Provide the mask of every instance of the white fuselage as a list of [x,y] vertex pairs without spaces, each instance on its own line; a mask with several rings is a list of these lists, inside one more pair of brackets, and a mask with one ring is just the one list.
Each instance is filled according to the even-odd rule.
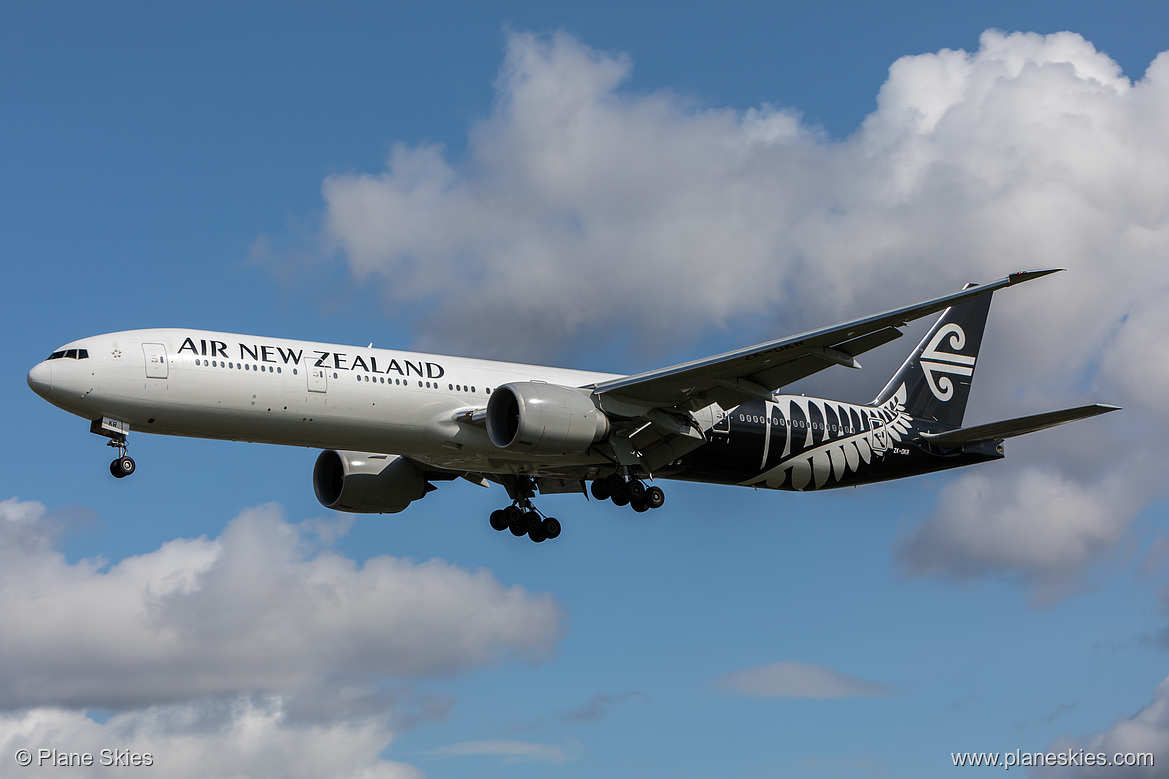
[[[539,456],[513,454],[494,447],[482,425],[471,424],[464,415],[486,407],[491,392],[502,383],[534,380],[576,387],[611,379],[615,375],[492,361],[185,329],[151,329],[120,332],[82,339],[66,345],[29,371],[29,384],[40,395],[65,410],[91,420],[107,417],[128,423],[132,431],[332,449],[401,454],[438,467],[488,473],[542,471]],[[549,473],[563,467],[607,462],[592,455],[556,456],[548,458]]]

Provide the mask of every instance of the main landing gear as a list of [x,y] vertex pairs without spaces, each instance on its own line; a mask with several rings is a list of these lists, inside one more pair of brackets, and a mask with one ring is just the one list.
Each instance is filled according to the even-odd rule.
[[521,476],[507,488],[513,500],[512,505],[495,511],[490,515],[490,526],[497,531],[509,530],[516,537],[527,535],[533,542],[540,543],[546,540],[557,538],[561,532],[561,524],[555,517],[546,517],[533,506],[532,499],[535,493],[535,482],[531,477]]
[[490,516],[491,527],[497,531],[509,530],[516,537],[526,535],[534,542],[539,543],[549,539],[557,538],[561,532],[561,524],[555,517],[546,517],[536,510],[529,499],[523,498],[505,508],[494,511]]
[[[546,517],[533,506],[534,482],[528,477],[520,477],[509,489],[509,494],[514,498],[512,505],[492,512],[490,516],[491,527],[497,531],[509,530],[516,537],[527,535],[535,543],[559,537],[562,525],[555,517]],[[618,506],[630,506],[638,513],[662,507],[665,501],[664,491],[658,486],[647,486],[640,480],[631,478],[625,473],[618,472],[592,481],[591,494],[597,500],[611,499]]]
[[630,506],[639,513],[658,508],[665,504],[664,491],[658,486],[647,486],[638,479],[630,479],[617,472],[604,478],[594,480],[591,485],[591,495],[598,500],[611,499],[614,504],[620,506]]

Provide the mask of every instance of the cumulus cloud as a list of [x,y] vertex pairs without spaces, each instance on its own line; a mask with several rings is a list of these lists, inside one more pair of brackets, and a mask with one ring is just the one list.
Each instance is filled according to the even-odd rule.
[[51,522],[41,504],[8,500],[0,504],[0,652],[0,708],[59,706],[115,709],[238,694],[282,695],[298,703],[301,719],[314,707],[384,709],[377,696],[361,689],[384,677],[407,680],[467,671],[512,656],[535,660],[547,657],[560,636],[562,615],[553,598],[502,584],[487,570],[469,571],[436,559],[424,563],[378,555],[360,564],[333,551],[314,547],[300,526],[287,522],[273,504],[243,511],[216,539],[176,539],[151,552],[108,564],[96,559],[70,563],[52,545]]
[[[299,723],[289,719],[282,697],[266,696],[156,706],[121,712],[100,723],[80,712],[57,708],[39,708],[0,716],[0,749],[8,762],[21,749],[29,749],[41,770],[53,770],[51,762],[38,763],[43,749],[66,754],[90,754],[94,764],[54,769],[78,778],[138,776],[145,772],[171,779],[215,777],[278,776],[290,779],[314,779],[325,776],[352,779],[421,779],[423,772],[408,765],[387,760],[382,755],[394,740],[391,724],[385,716],[344,717],[325,723]],[[135,754],[150,767],[113,764],[113,758],[124,760]]]
[[987,575],[1025,578],[1037,603],[1046,603],[1077,583],[1080,571],[1112,550],[1139,507],[1127,490],[1124,481],[1114,475],[1101,484],[1084,484],[1047,469],[1028,467],[1000,479],[977,471],[948,484],[943,490],[931,520],[913,527],[899,539],[897,554],[900,565],[911,574],[942,574],[969,579]]
[[1169,777],[1169,770],[1162,756],[1169,753],[1169,679],[1165,679],[1154,691],[1151,703],[1130,717],[1119,719],[1104,731],[1082,738],[1064,737],[1056,740],[1046,751],[1055,753],[1071,751],[1077,755],[1081,749],[1089,753],[1105,755],[1107,760],[1114,760],[1116,755],[1152,753],[1156,763],[1151,767],[1127,767],[1120,769],[1110,766],[1074,766],[1034,769],[1035,775],[1065,779],[1076,777],[1110,777],[1118,775],[1118,770],[1123,770],[1124,775],[1145,778],[1154,777]]
[[893,689],[886,685],[846,675],[826,666],[789,660],[734,671],[715,678],[714,687],[722,692],[758,698],[806,698],[829,699],[867,697],[887,697],[893,693]]
[[[454,155],[436,146],[396,144],[383,171],[334,175],[323,182],[325,239],[361,283],[379,285],[389,304],[416,313],[422,347],[536,361],[626,344],[643,353],[722,327],[750,323],[760,340],[890,308],[1023,268],[1066,267],[1070,272],[998,295],[984,345],[972,411],[1009,417],[1098,399],[1129,407],[1141,423],[1091,421],[1092,446],[1069,446],[1053,431],[1023,449],[1038,467],[1019,477],[1004,469],[955,489],[980,502],[962,515],[1010,513],[1015,523],[994,522],[984,535],[940,507],[900,548],[905,569],[957,579],[1010,569],[1043,600],[1089,570],[1130,527],[1133,513],[1164,488],[1131,462],[1154,462],[1153,441],[1169,433],[1166,318],[1169,242],[1169,52],[1159,55],[1136,82],[1080,35],[987,32],[976,51],[949,50],[900,58],[892,65],[873,113],[847,139],[830,139],[791,111],[767,105],[741,110],[697,105],[666,91],[638,95],[622,87],[633,64],[628,56],[597,51],[566,35],[510,34],[493,111],[469,128],[467,152]],[[1028,510],[1055,485],[1070,485],[1092,510],[1060,524],[1052,509]],[[1041,530],[1053,533],[1051,551],[1036,552],[1032,540]],[[1105,503],[1124,492],[1127,508],[1107,511]]]

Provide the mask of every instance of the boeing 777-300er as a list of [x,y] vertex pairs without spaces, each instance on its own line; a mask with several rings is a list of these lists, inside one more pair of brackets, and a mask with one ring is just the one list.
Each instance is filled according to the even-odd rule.
[[[435,488],[432,482],[462,478],[485,487],[494,482],[506,488],[511,504],[490,514],[491,526],[538,542],[559,536],[562,525],[533,507],[535,494],[585,492],[642,511],[663,506],[664,492],[643,480],[673,479],[801,491],[888,480],[1002,458],[1004,439],[1114,410],[1115,406],[1097,404],[969,427],[961,425],[993,292],[1060,269],[1024,272],[905,308],[651,372],[627,376],[501,362],[182,329],[135,330],[85,338],[62,346],[27,374],[30,387],[48,401],[87,420],[121,454],[110,466],[118,479],[136,470],[126,451],[129,431],[322,448],[311,478],[323,506],[346,512],[397,513]],[[942,311],[941,316],[876,398],[868,405],[780,393],[781,388],[833,365],[860,368],[855,357],[899,337],[908,322]]]

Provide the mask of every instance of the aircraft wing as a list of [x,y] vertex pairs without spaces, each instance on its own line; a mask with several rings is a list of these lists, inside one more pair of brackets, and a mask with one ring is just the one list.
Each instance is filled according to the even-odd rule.
[[946,446],[964,446],[1022,435],[1066,423],[1117,410],[1121,407],[1105,404],[1090,405],[991,423],[939,433],[923,433],[922,436],[928,443]]
[[679,411],[693,411],[715,402],[727,409],[752,398],[769,399],[776,390],[833,365],[860,367],[854,357],[901,336],[899,328],[912,321],[997,290],[1056,272],[1062,269],[1017,272],[992,283],[973,286],[956,293],[827,328],[773,341],[663,369],[598,383],[593,390],[602,407],[627,416],[639,416],[638,409],[675,409]]

